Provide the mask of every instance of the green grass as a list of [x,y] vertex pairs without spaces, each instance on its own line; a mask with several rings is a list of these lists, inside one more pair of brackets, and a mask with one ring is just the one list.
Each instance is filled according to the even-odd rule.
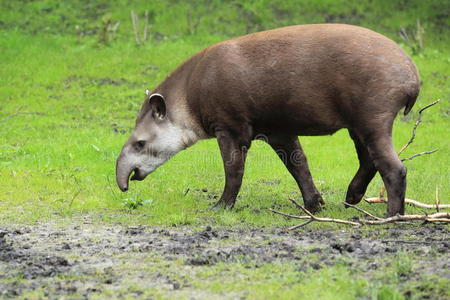
[[[212,140],[203,141],[179,154],[142,182],[132,184],[128,193],[122,194],[115,186],[114,161],[134,124],[134,119],[142,102],[144,89],[155,85],[186,57],[207,45],[196,39],[187,38],[138,48],[131,42],[117,42],[108,47],[99,47],[76,43],[75,38],[49,35],[34,37],[21,32],[2,31],[0,42],[2,51],[0,97],[1,135],[0,158],[2,185],[0,192],[2,222],[32,222],[52,217],[55,213],[67,216],[72,214],[102,211],[101,218],[105,220],[119,219],[124,222],[158,224],[203,224],[207,221],[223,225],[283,225],[283,219],[271,215],[266,209],[275,204],[291,210],[286,197],[300,197],[297,186],[275,154],[262,142],[254,142],[249,154],[243,186],[234,212],[211,213],[208,209],[220,194],[223,186],[223,169],[216,141]],[[444,50],[426,49],[420,57],[415,57],[424,82],[420,97],[411,115],[397,120],[394,132],[394,138],[397,149],[408,140],[418,108],[438,98],[444,101],[425,113],[415,141],[404,154],[405,156],[421,151],[439,148],[439,153],[406,162],[409,170],[407,197],[428,202],[433,201],[437,186],[442,201],[446,202],[450,193],[448,182],[449,167],[448,114],[449,87],[445,80],[450,64]],[[353,144],[344,130],[330,137],[301,137],[315,181],[328,203],[328,209],[320,214],[348,217],[355,213],[341,208],[347,186],[357,168],[357,160]],[[122,201],[127,198],[152,199],[151,204],[143,206],[133,213],[123,208]],[[382,180],[375,178],[367,194],[376,195]],[[370,209],[382,214],[385,208],[381,205]],[[18,115],[5,119],[18,111]]]
[[[88,215],[97,222],[133,224],[205,226],[256,226],[279,227],[294,223],[269,212],[267,208],[274,207],[296,214],[287,197],[301,198],[296,184],[271,149],[261,141],[254,142],[249,153],[243,185],[234,211],[213,212],[208,210],[221,194],[224,180],[222,163],[216,140],[202,141],[176,156],[142,182],[132,183],[129,192],[123,195],[115,185],[114,164],[122,145],[131,131],[146,88],[154,87],[183,60],[212,43],[248,32],[300,23],[342,22],[365,26],[376,30],[399,42],[405,50],[411,53],[411,49],[403,43],[398,34],[401,27],[413,33],[418,18],[425,29],[425,49],[412,57],[419,69],[423,83],[418,101],[411,114],[397,119],[394,131],[395,146],[398,150],[409,138],[419,108],[439,98],[442,102],[425,113],[415,141],[403,155],[408,156],[414,153],[438,148],[439,152],[407,162],[408,172],[407,197],[433,204],[437,188],[442,203],[450,203],[449,167],[450,85],[449,18],[445,16],[445,1],[280,1],[237,1],[230,5],[215,0],[208,6],[204,2],[164,1],[117,1],[113,6],[108,0],[63,2],[43,1],[1,1],[0,10],[0,225],[15,223],[32,223],[53,219],[69,221],[80,215]],[[403,297],[394,279],[411,268],[408,261],[399,259],[386,271],[393,281],[383,279],[384,271],[376,283],[371,283],[359,275],[350,277],[350,268],[338,265],[320,270],[310,270],[299,275],[287,265],[265,264],[259,269],[247,269],[244,265],[214,266],[196,275],[197,287],[219,295],[231,291],[248,289],[247,298],[297,298],[298,294],[306,298],[347,299],[364,296],[376,299],[399,299]],[[300,138],[308,159],[315,182],[328,204],[318,215],[346,219],[358,213],[342,208],[346,189],[358,166],[354,145],[344,130],[332,136]],[[129,14],[132,8],[142,17],[147,8],[151,15],[151,35],[148,42],[138,47],[134,41]],[[105,45],[98,40],[103,16],[109,13],[114,22],[120,21],[119,29],[111,41]],[[385,214],[385,206],[361,203],[361,207],[380,215]],[[378,175],[370,185],[367,194],[377,196],[381,180]],[[188,26],[189,11],[195,20],[200,20],[198,27]],[[342,227],[334,224],[311,224],[312,227]],[[77,24],[83,33],[78,39],[75,28]],[[408,206],[409,213],[423,211]],[[42,291],[37,289],[31,297],[38,297]],[[164,299],[164,293],[153,291],[158,296]],[[429,289],[437,288],[437,283],[430,284]],[[124,201],[134,202],[124,206]]]

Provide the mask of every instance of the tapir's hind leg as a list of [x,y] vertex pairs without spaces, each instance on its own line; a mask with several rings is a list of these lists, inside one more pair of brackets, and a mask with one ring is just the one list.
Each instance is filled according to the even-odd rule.
[[314,212],[319,210],[324,202],[314,183],[308,166],[306,157],[302,149],[297,136],[269,136],[267,141],[276,152],[296,181],[301,191],[304,201],[305,206],[309,211]]
[[372,158],[376,168],[380,173],[387,191],[388,197],[388,215],[393,216],[397,214],[404,214],[404,203],[406,188],[406,169],[400,160],[392,144],[391,137],[389,136],[379,136],[373,138],[366,142],[369,153]]
[[358,170],[351,182],[348,188],[346,196],[346,203],[352,204],[356,204],[360,202],[366,191],[368,185],[373,178],[377,171],[373,162],[370,156],[366,147],[362,143],[359,137],[353,132],[349,130],[350,137],[353,139],[357,153],[360,165]]
[[[372,160],[375,167],[381,175],[388,194],[388,215],[391,216],[398,214],[404,214],[404,203],[406,187],[406,169],[399,158],[393,146],[391,135],[394,116],[390,121],[387,117],[373,117],[374,122],[366,125],[365,129],[358,128],[356,133],[368,151],[369,155]],[[383,122],[378,121],[383,119]]]

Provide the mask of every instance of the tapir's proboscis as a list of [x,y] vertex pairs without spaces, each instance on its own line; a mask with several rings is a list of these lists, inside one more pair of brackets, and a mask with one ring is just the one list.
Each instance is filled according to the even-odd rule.
[[214,208],[232,209],[242,183],[246,154],[255,138],[262,137],[278,153],[299,186],[306,208],[312,212],[319,210],[324,202],[312,179],[305,155],[298,140],[298,136],[330,135],[341,129],[347,129],[354,143],[359,161],[359,168],[349,185],[346,196],[346,203],[355,204],[361,201],[369,183],[378,170],[388,193],[388,215],[404,214],[404,201],[406,186],[406,170],[393,147],[391,135],[394,120],[401,108],[406,115],[415,103],[420,87],[418,72],[410,57],[393,41],[373,31],[355,26],[339,24],[317,24],[292,26],[251,34],[217,43],[197,53],[183,63],[152,91],[148,91],[131,136],[124,145],[116,164],[116,176],[118,185],[122,191],[128,190],[128,179],[133,172],[131,180],[142,180],[171,157],[201,139],[216,138],[223,158],[225,174],[224,192]]

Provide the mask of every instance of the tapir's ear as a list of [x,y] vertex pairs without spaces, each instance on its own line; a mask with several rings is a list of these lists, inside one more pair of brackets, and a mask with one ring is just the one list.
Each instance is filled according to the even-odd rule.
[[164,119],[166,115],[166,107],[164,97],[160,94],[155,93],[155,94],[150,95],[148,100],[149,102],[150,108],[152,112],[153,117],[160,119]]

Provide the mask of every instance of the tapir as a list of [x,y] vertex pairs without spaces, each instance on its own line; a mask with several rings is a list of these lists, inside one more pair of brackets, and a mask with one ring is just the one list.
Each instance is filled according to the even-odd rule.
[[253,140],[262,137],[279,155],[299,186],[305,206],[311,212],[317,212],[325,203],[314,183],[298,136],[330,135],[341,129],[346,129],[354,143],[359,161],[359,167],[348,187],[345,202],[354,205],[361,200],[369,183],[378,170],[388,193],[387,215],[404,214],[404,202],[406,186],[406,170],[393,147],[391,135],[394,119],[403,107],[405,115],[410,111],[418,96],[420,85],[418,72],[410,57],[393,41],[382,35],[365,28],[341,24],[317,24],[292,26],[255,33],[217,43],[193,55],[172,72],[164,81],[151,91],[147,91],[145,99],[137,118],[134,130],[122,149],[116,163],[116,177],[119,188],[127,192],[129,178],[132,173],[131,180],[142,180],[171,157],[201,139],[216,138],[224,164],[225,182],[223,194],[214,207],[232,209],[242,183],[246,155]]

